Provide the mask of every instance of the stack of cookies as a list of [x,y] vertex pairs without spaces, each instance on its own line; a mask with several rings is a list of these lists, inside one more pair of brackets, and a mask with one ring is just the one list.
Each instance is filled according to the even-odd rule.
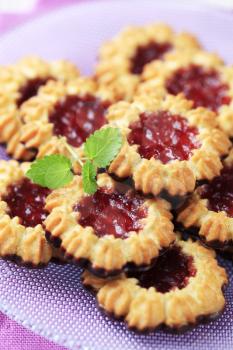
[[[226,272],[216,261],[216,251],[227,251],[232,255],[233,239],[233,152],[231,140],[233,136],[233,67],[225,65],[218,55],[204,51],[197,39],[188,33],[176,33],[165,24],[154,24],[149,26],[127,28],[110,41],[101,47],[98,62],[93,77],[83,77],[74,65],[66,61],[47,62],[35,57],[26,58],[14,65],[0,68],[0,142],[5,145],[7,154],[13,159],[0,162],[0,256],[34,268],[45,266],[54,258],[83,267],[83,285],[94,290],[99,306],[112,316],[125,319],[129,327],[140,331],[153,330],[159,326],[180,329],[219,315],[224,310],[225,302],[223,290],[228,280]],[[79,157],[83,152],[83,144],[90,135],[106,126],[119,129],[122,140],[121,148],[108,167],[97,174],[97,189],[92,195],[85,192],[79,164],[73,166],[74,177],[68,185],[52,190],[33,183],[26,175],[32,161],[54,154],[58,154],[70,158],[70,150]]]

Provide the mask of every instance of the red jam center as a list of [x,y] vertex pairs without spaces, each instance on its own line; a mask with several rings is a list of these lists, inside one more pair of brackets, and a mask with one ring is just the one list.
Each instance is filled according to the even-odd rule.
[[46,219],[48,212],[44,209],[45,201],[46,197],[49,195],[50,191],[49,189],[41,187],[41,186],[31,183],[29,179],[25,178],[23,180],[13,185],[10,185],[8,189],[8,194],[3,197],[3,200],[7,203],[9,210],[8,214],[9,214],[11,218],[18,216],[21,224],[27,227],[34,227],[38,224],[42,224],[42,222]]
[[135,277],[139,280],[139,284],[144,288],[155,287],[158,292],[165,293],[176,288],[181,289],[185,287],[188,283],[190,277],[195,276],[196,270],[193,264],[193,258],[184,254],[179,246],[174,246],[168,250],[163,254],[159,256],[153,268],[147,271],[129,274],[128,273],[129,277]]
[[182,68],[176,71],[172,77],[167,81],[166,87],[168,92],[174,95],[176,95],[183,92],[186,98],[193,101],[195,107],[205,107],[210,109],[216,112],[222,105],[228,105],[231,101],[230,97],[227,95],[229,87],[225,84],[221,83],[219,75],[214,69],[209,70],[205,70],[200,66],[192,65],[187,68]]
[[221,171],[221,175],[215,178],[208,184],[204,185],[200,187],[199,191],[201,198],[208,199],[208,208],[213,211],[218,212],[222,211],[226,212],[228,216],[233,217],[233,167],[228,167],[230,168],[225,168]]
[[140,119],[129,126],[131,130],[128,137],[128,142],[132,145],[134,144],[139,145],[138,151],[143,158],[149,159],[153,157],[160,160],[164,164],[172,160],[178,159],[179,160],[188,160],[192,150],[201,146],[196,138],[198,131],[195,127],[190,127],[185,119],[178,115],[172,115],[168,112],[164,111],[160,111],[155,113],[148,112],[140,114]]
[[171,44],[167,43],[161,43],[151,42],[145,46],[139,46],[134,56],[131,61],[131,72],[134,74],[141,74],[145,65],[149,63],[154,60],[161,59],[162,59],[165,53],[169,51],[172,47]]
[[34,78],[36,79],[32,79],[28,80],[26,84],[22,86],[19,92],[20,94],[20,96],[17,102],[18,107],[19,107],[26,101],[32,97],[37,95],[37,93],[40,87],[46,84],[51,78]]
[[79,147],[85,141],[87,137],[95,131],[103,126],[106,122],[105,116],[108,108],[109,107],[109,103],[101,101],[101,100],[91,95],[87,95],[83,97],[72,95],[73,96],[68,96],[63,100],[58,102],[55,107],[53,113],[50,115],[49,120],[54,125],[53,132],[56,135],[61,136],[65,136],[69,144],[75,147]]
[[132,191],[129,191],[125,193],[115,192],[110,192],[106,189],[99,189],[95,194],[84,198],[81,202],[75,205],[74,210],[79,212],[80,216],[78,221],[83,227],[91,226],[94,230],[96,235],[100,237],[106,235],[112,235],[118,238],[122,238],[123,239],[128,237],[130,232],[135,231],[137,232],[143,227],[139,220],[147,216],[146,210],[142,206],[144,200],[139,195]]

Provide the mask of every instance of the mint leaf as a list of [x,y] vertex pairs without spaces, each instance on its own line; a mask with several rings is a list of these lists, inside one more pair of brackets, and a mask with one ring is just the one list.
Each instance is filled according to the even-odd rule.
[[88,159],[83,166],[82,171],[83,186],[84,192],[86,192],[88,194],[92,194],[96,192],[97,188],[96,175],[97,175],[96,170],[93,164]]
[[26,175],[31,181],[44,187],[46,187],[44,183],[45,183],[44,178],[44,174],[46,173],[47,169],[47,162],[42,161],[42,159],[32,163],[30,168],[27,172]]
[[97,167],[103,168],[109,165],[111,161],[112,161],[119,151],[121,147],[122,143],[122,137],[119,128],[112,128],[111,127],[98,130],[87,139],[84,145],[84,152],[86,157],[93,161],[94,165]]
[[71,162],[66,156],[55,154],[57,155],[50,155],[43,158],[39,159],[32,163],[31,168],[27,171],[26,176],[33,182],[37,184],[51,189],[55,189],[63,186],[69,183],[73,179],[72,166]]
[[[120,150],[122,143],[122,137],[119,128],[108,127],[97,131],[87,139],[84,145],[84,152],[86,157],[86,161],[83,165],[83,160],[78,158],[75,153],[73,153],[72,148],[67,144],[66,146],[68,150],[77,161],[81,164],[82,168],[83,184],[84,192],[91,194],[95,193],[97,189],[97,183],[96,179],[98,167],[104,168],[108,166]],[[32,163],[31,167],[25,175],[35,183],[47,188],[54,189],[61,187],[69,183],[73,177],[71,161],[67,157],[57,154],[53,155],[47,156]]]
[[47,171],[45,174],[45,179],[46,185],[48,188],[55,189],[63,186],[69,183],[70,183],[74,176],[71,170],[72,168],[72,164],[70,160],[68,158],[64,157],[61,161],[61,157],[58,161],[54,162],[54,159],[52,164],[49,164]]

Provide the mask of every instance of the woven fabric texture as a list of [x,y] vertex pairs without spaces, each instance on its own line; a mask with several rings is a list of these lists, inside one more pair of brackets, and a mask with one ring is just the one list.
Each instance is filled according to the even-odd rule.
[[14,321],[6,317],[1,312],[0,314],[0,350],[65,350],[65,348],[55,344],[37,335],[32,332],[27,330],[18,324]]
[[149,334],[137,334],[127,329],[123,322],[115,321],[102,313],[96,305],[95,297],[83,288],[80,281],[81,269],[74,266],[50,264],[46,269],[34,270],[18,267],[12,263],[1,260],[0,265],[1,272],[0,277],[0,309],[27,327],[58,343],[75,350],[147,350],[185,350],[190,349],[211,350],[224,350],[233,348],[233,339],[232,335],[233,319],[232,262],[226,261],[222,264],[227,268],[230,278],[230,286],[226,289],[227,306],[223,315],[217,320],[211,323],[199,326],[193,330],[180,335],[166,333],[159,331]]

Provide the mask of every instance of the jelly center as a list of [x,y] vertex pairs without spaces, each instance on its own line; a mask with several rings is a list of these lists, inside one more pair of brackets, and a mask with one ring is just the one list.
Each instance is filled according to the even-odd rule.
[[37,78],[28,80],[25,85],[23,85],[19,91],[20,95],[20,96],[17,101],[17,104],[19,108],[25,101],[26,101],[32,97],[36,96],[38,91],[40,87],[46,84],[51,78],[47,78]]
[[209,210],[214,210],[212,211],[218,212],[222,211],[226,212],[228,216],[233,217],[233,167],[225,167],[221,172],[220,176],[216,177],[208,184],[202,185],[199,189],[200,196],[204,199],[208,199],[208,206]]
[[74,95],[70,95],[56,104],[52,113],[49,117],[49,121],[53,124],[53,133],[58,136],[65,136],[69,144],[75,147],[79,147],[85,141],[88,136],[101,127],[106,123],[105,115],[109,106],[109,102],[104,102],[97,98],[93,96],[89,95],[82,97]]
[[100,237],[106,235],[112,235],[118,238],[126,239],[132,230],[138,232],[143,226],[139,219],[145,218],[147,213],[145,208],[142,207],[144,200],[136,193],[132,191],[128,191],[125,193],[121,193],[117,191],[110,192],[106,189],[101,188],[93,195],[84,197],[81,202],[80,202],[74,206],[74,210],[79,212],[80,215],[78,221],[83,227],[91,226],[94,230],[96,235]]
[[131,60],[131,72],[134,74],[141,74],[145,65],[149,63],[154,60],[161,59],[162,59],[165,53],[172,49],[172,47],[170,43],[162,43],[150,42],[150,43],[144,46],[139,46],[137,49],[135,54]]
[[31,183],[29,179],[25,178],[23,180],[15,184],[9,186],[8,189],[7,194],[1,199],[6,202],[8,206],[8,213],[11,218],[18,216],[21,224],[27,227],[34,227],[38,224],[42,224],[46,218],[48,213],[44,208],[45,202],[46,197],[49,195],[50,191],[49,189],[41,187],[41,186]]
[[149,159],[153,157],[160,160],[164,164],[172,160],[178,159],[179,160],[187,160],[189,157],[193,149],[197,148],[201,145],[196,138],[198,131],[196,127],[190,127],[185,119],[178,115],[173,115],[166,111],[160,111],[158,112],[146,112],[141,114],[139,120],[130,125],[131,131],[128,136],[128,142],[132,145],[134,144],[139,145],[138,151],[143,158]]
[[187,68],[182,68],[176,71],[171,78],[167,81],[166,86],[168,92],[174,95],[176,95],[183,92],[187,99],[194,101],[194,107],[205,107],[210,109],[216,112],[222,105],[228,105],[231,101],[230,97],[227,94],[229,89],[228,85],[221,82],[219,75],[217,71],[213,69],[205,70],[201,66],[195,65],[191,65]]
[[138,279],[141,287],[146,288],[155,287],[158,292],[165,293],[170,291],[176,288],[181,289],[185,287],[188,284],[189,278],[195,276],[196,270],[193,264],[193,257],[186,255],[182,252],[180,247],[174,246],[158,257],[154,266],[150,270],[142,272],[135,272],[131,274],[126,274],[130,277],[133,277]]

